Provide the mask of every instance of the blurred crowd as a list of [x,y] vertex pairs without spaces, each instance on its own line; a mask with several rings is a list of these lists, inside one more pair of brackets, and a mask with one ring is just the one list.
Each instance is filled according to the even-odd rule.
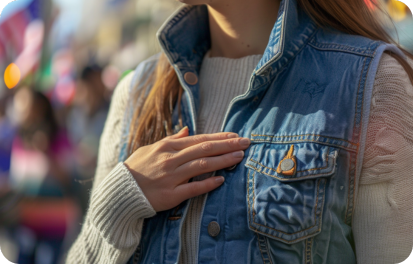
[[92,0],[88,1],[74,0],[17,0],[6,7],[0,17],[0,70],[4,75],[4,80],[0,84],[0,249],[9,260],[19,263],[37,263],[46,264],[59,263],[80,230],[85,213],[96,167],[99,141],[106,119],[113,90],[125,71],[132,70],[140,61],[160,51],[156,41],[156,31],[164,21],[180,4],[171,0]]
[[[0,249],[9,260],[19,263],[38,263],[45,264],[60,263],[64,255],[79,232],[88,204],[89,195],[97,162],[99,140],[105,123],[113,90],[121,78],[141,61],[159,51],[155,33],[169,15],[182,4],[173,0],[17,0],[6,7],[0,17],[0,70],[4,75],[4,82],[0,82]],[[395,0],[378,1],[393,19],[387,23],[390,32],[407,49],[413,52],[413,22],[411,13],[405,5]],[[380,0],[366,0],[374,11],[377,7],[370,3]]]

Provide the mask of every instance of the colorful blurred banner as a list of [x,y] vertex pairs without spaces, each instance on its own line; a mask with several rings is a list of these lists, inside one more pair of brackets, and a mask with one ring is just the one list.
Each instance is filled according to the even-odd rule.
[[10,56],[10,54],[20,53],[24,47],[24,41],[25,31],[30,22],[36,19],[40,18],[41,14],[40,4],[40,0],[18,0],[8,4],[4,9],[0,17],[0,59],[4,58],[4,56]]
[[39,19],[41,16],[41,11],[40,0],[18,0],[8,4],[1,13],[0,22],[0,62],[5,63],[10,63],[6,69],[4,76],[4,82],[9,89],[14,88],[19,82],[23,78],[32,70],[36,67],[39,61],[42,45],[44,33],[44,29],[43,22]]

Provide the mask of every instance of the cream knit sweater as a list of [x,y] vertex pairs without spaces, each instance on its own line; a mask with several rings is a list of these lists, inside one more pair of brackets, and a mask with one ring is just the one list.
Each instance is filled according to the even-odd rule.
[[[407,75],[395,59],[385,54],[381,60],[374,85],[365,155],[354,217],[353,228],[358,264],[390,264],[402,262],[412,252],[413,240],[413,88]],[[122,163],[118,163],[119,147],[123,117],[128,99],[128,88],[132,79],[131,73],[120,82],[115,91],[108,117],[100,143],[99,158],[88,212],[80,234],[68,253],[66,264],[95,263],[125,263],[134,252],[139,243],[143,220],[156,214],[127,168]],[[198,123],[201,133],[210,133],[219,132],[223,117],[231,99],[247,89],[249,77],[261,56],[253,55],[241,59],[205,58],[200,73],[201,102]],[[200,214],[204,200],[204,195],[191,199],[190,208],[182,232],[182,249],[179,263],[197,263],[197,255]]]

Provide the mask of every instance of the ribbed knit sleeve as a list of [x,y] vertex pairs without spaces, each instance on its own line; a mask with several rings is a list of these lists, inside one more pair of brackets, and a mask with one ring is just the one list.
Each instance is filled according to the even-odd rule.
[[[413,241],[413,87],[403,67],[391,56],[384,54],[380,62],[374,86],[366,143],[365,154],[359,186],[359,190],[355,210],[353,227],[358,264],[390,264],[399,263],[406,259],[412,251]],[[413,66],[411,59],[409,64]]]
[[92,190],[89,208],[80,234],[68,253],[66,260],[67,264],[96,263],[126,263],[139,244],[144,218],[155,216],[155,212],[129,171],[122,162],[118,163],[118,159],[124,112],[125,112],[128,100],[128,89],[132,79],[133,72],[123,79],[115,90],[108,116],[100,142],[98,162]]

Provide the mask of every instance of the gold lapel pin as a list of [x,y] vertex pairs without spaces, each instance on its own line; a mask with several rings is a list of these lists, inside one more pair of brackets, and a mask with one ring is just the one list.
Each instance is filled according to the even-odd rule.
[[287,154],[280,162],[277,169],[277,173],[290,176],[294,175],[296,171],[296,159],[294,155],[293,156],[294,149],[294,145],[291,145],[291,146]]

